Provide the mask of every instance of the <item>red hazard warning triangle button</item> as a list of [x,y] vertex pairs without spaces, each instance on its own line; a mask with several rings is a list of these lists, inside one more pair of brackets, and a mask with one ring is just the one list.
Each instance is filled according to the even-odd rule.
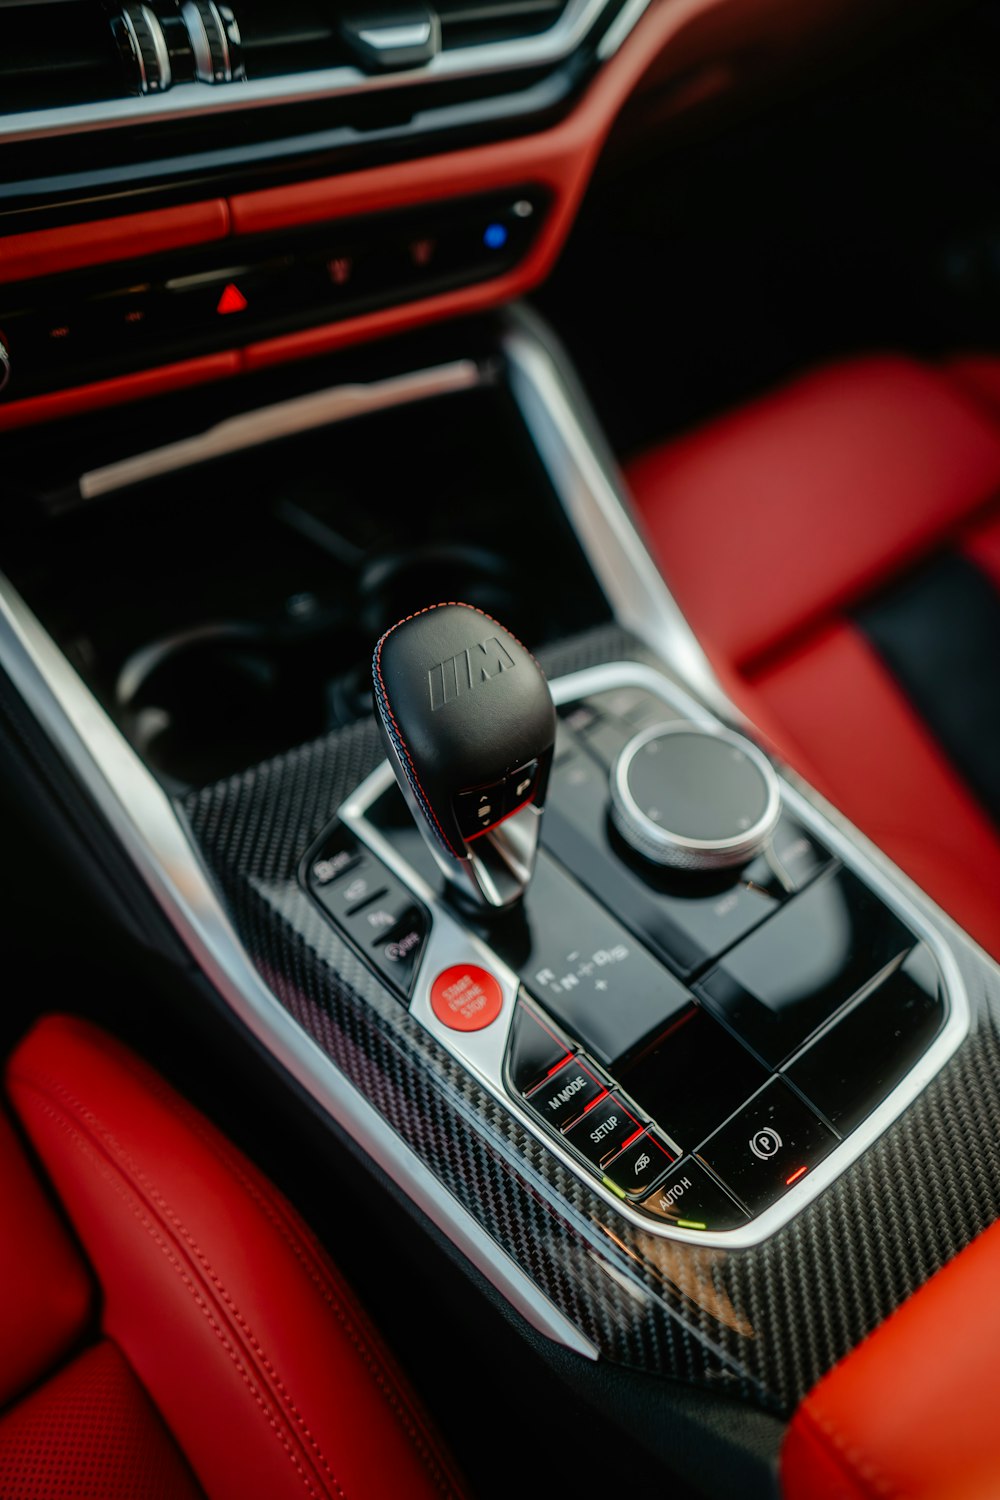
[[247,299],[235,283],[228,283],[223,290],[216,307],[216,312],[221,315],[226,315],[241,312],[247,307]]

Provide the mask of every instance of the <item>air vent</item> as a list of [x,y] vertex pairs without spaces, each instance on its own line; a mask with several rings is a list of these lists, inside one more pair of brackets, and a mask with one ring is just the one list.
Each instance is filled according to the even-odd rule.
[[117,50],[106,13],[99,4],[76,3],[68,0],[61,4],[0,6],[0,109],[4,113],[62,105],[73,105],[126,94]]
[[357,96],[365,92],[366,74],[386,119],[393,114],[383,80],[398,77],[401,88],[417,80],[460,92],[495,70],[499,78],[554,65],[576,48],[613,0],[0,0],[0,135],[28,138],[74,129],[75,124],[122,127],[139,118],[164,120],[270,102]]
[[221,0],[124,0],[104,6],[97,0],[58,0],[54,3],[11,5],[0,2],[0,109],[5,113],[56,106],[71,106],[126,96],[163,93],[178,84],[196,82],[212,85],[238,83],[244,78],[239,27],[231,8]]
[[442,47],[446,50],[507,42],[537,35],[547,30],[557,22],[565,9],[566,0],[438,0],[436,7],[441,23]]

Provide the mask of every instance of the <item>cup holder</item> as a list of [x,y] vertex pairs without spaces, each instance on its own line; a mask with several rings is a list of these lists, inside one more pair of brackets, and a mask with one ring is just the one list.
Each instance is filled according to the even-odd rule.
[[369,559],[361,569],[358,586],[361,622],[374,640],[395,622],[434,602],[455,601],[470,604],[499,619],[524,617],[525,600],[517,595],[517,581],[508,559],[484,548],[458,544],[436,543],[404,551],[387,552]]
[[282,616],[257,620],[220,620],[160,638],[134,651],[122,665],[114,688],[115,703],[122,726],[141,754],[167,780],[187,785],[203,783],[320,735],[331,726],[330,682],[350,673],[368,644],[341,610],[330,610],[309,594],[291,598]]
[[203,784],[361,718],[371,711],[370,661],[374,643],[385,629],[407,614],[442,599],[461,599],[499,618],[524,617],[523,601],[517,600],[509,564],[489,550],[446,544],[375,555],[363,561],[345,592],[346,602],[328,602],[307,591],[290,597],[280,609],[252,619],[219,619],[159,637],[130,652],[117,673],[113,696],[119,721],[134,745],[161,777],[175,787]]

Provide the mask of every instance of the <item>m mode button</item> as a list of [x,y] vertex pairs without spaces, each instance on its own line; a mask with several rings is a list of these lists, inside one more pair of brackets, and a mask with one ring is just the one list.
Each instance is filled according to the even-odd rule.
[[572,1057],[566,1064],[542,1081],[526,1098],[534,1110],[550,1127],[561,1131],[580,1116],[588,1106],[609,1090],[594,1068]]

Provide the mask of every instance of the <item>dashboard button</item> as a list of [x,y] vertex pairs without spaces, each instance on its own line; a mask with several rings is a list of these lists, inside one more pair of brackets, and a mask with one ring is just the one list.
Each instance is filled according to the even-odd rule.
[[785,1083],[776,1078],[698,1149],[697,1155],[753,1214],[763,1211],[786,1193],[835,1147],[839,1139]]
[[748,1222],[749,1215],[709,1174],[698,1162],[689,1156],[670,1170],[669,1176],[639,1205],[643,1210],[676,1228],[698,1231],[729,1231]]
[[483,1029],[495,1021],[501,1012],[503,997],[501,987],[495,976],[483,968],[469,964],[458,964],[442,971],[433,982],[430,995],[431,1008],[438,1020],[451,1029],[463,1032],[471,1032]]
[[608,1092],[608,1087],[595,1068],[579,1057],[573,1057],[559,1070],[545,1079],[527,1098],[536,1114],[555,1130],[563,1130],[579,1117],[588,1106]]
[[379,967],[393,983],[405,993],[409,994],[413,979],[424,951],[430,924],[428,914],[424,908],[415,903],[409,907],[389,934],[388,939],[379,938],[374,946],[375,959]]
[[342,921],[377,896],[387,892],[390,884],[388,873],[370,856],[363,854],[356,862],[346,868],[345,872],[325,883],[313,879],[312,888],[317,898],[336,920]]
[[315,887],[324,886],[354,867],[358,863],[360,856],[356,848],[343,847],[326,852],[314,861],[310,869],[309,876],[310,884]]
[[646,1131],[623,1149],[605,1168],[605,1177],[616,1187],[630,1196],[640,1196],[646,1193],[653,1187],[676,1160],[674,1155],[654,1132]]
[[603,1169],[608,1161],[619,1154],[642,1127],[642,1123],[632,1111],[626,1107],[618,1096],[610,1094],[597,1102],[572,1126],[565,1133],[565,1138],[592,1166]]

